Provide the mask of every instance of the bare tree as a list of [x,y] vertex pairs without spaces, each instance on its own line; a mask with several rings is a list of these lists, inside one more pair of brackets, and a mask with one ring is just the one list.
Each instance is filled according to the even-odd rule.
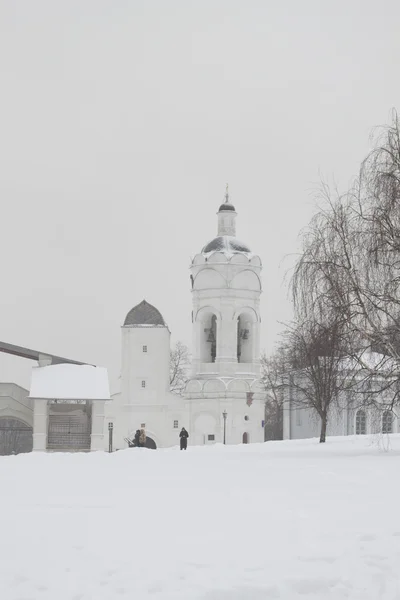
[[328,420],[337,406],[341,392],[349,390],[349,380],[343,376],[342,365],[346,351],[342,329],[343,325],[339,318],[330,322],[319,323],[315,320],[307,320],[295,323],[285,331],[284,336],[286,344],[286,351],[290,358],[290,363],[296,367],[282,377],[282,388],[291,390],[292,403],[300,409],[309,409],[319,417],[321,422],[320,443],[325,443]]
[[392,124],[379,130],[375,142],[375,147],[362,164],[357,190],[360,227],[363,232],[362,256],[365,273],[365,291],[366,301],[361,307],[364,320],[372,341],[379,344],[381,351],[393,359],[400,366],[399,344],[395,341],[400,337],[400,297],[399,293],[400,273],[400,126],[397,113],[393,112]]
[[170,352],[170,391],[181,396],[183,394],[188,378],[189,374],[190,360],[190,356],[188,348],[186,345],[179,341],[178,341]]
[[282,378],[289,367],[283,347],[279,346],[273,354],[268,358],[264,353],[261,357],[261,378],[265,391],[265,420],[264,435],[265,441],[272,440],[279,440],[283,439],[283,413],[284,395],[282,385]]
[[[400,292],[400,132],[398,116],[394,113],[391,125],[382,129],[376,139],[375,147],[362,164],[359,177],[353,190],[342,196],[323,185],[319,191],[318,200],[323,202],[321,207],[302,236],[303,246],[302,253],[296,265],[291,283],[297,318],[320,321],[324,319],[339,318],[346,325],[342,328],[348,340],[352,339],[352,348],[348,348],[365,374],[374,379],[375,398],[380,406],[383,394],[393,407],[399,401],[400,345]],[[382,360],[366,361],[366,349],[381,352]],[[375,385],[379,380],[381,387]]]

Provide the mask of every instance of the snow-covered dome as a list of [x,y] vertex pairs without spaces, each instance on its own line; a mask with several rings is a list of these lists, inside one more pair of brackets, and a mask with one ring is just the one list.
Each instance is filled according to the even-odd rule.
[[206,254],[217,251],[223,252],[229,254],[240,253],[244,253],[248,254],[252,252],[249,247],[235,237],[227,235],[218,236],[209,242],[204,246],[202,250],[202,254]]
[[124,326],[130,325],[137,326],[143,325],[152,326],[166,326],[165,322],[160,312],[154,306],[143,300],[143,301],[131,309],[127,315],[125,319]]
[[224,211],[235,211],[235,208],[233,204],[228,201],[230,200],[226,200],[223,204],[221,204],[219,208],[219,212]]

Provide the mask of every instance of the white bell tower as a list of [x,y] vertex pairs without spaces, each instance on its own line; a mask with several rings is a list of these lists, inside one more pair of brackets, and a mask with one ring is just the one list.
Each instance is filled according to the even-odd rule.
[[[263,404],[261,412],[253,408],[259,396],[260,350],[260,330],[261,260],[249,247],[236,238],[236,210],[230,201],[227,187],[224,202],[218,209],[218,235],[203,247],[202,251],[193,258],[191,266],[193,343],[192,348],[192,373],[185,392],[193,415],[191,422],[196,443],[212,441],[222,441],[220,414],[225,410],[228,415],[226,422],[230,432],[228,439],[231,444],[245,441],[263,441]],[[206,420],[204,411],[207,405],[208,416]],[[256,417],[251,421],[250,412]]]

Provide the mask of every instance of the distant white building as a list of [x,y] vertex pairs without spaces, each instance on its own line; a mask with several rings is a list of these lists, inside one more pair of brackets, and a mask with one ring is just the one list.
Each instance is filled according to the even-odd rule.
[[[179,443],[179,431],[184,426],[189,432],[189,444],[203,445],[224,441],[228,444],[264,442],[264,392],[260,380],[260,331],[261,259],[236,238],[236,212],[226,192],[225,202],[218,208],[218,235],[204,246],[191,262],[193,358],[191,375],[183,397],[171,393],[169,389],[170,332],[159,310],[144,300],[128,312],[122,327],[121,390],[110,397],[103,369],[78,364],[61,364],[63,359],[42,356],[32,351],[25,357],[39,360],[39,367],[33,368],[33,380],[29,397],[24,396],[24,425],[33,428],[33,450],[108,450],[110,426],[113,432],[113,449],[127,448],[127,439],[132,439],[137,429],[145,427],[148,447],[169,447]],[[0,429],[2,418],[14,415],[17,402],[12,401],[0,416]]]
[[[391,359],[381,354],[369,351],[364,353],[362,360],[377,374],[366,378],[366,373],[354,359],[344,358],[341,366],[343,380],[349,380],[349,390],[340,392],[338,401],[332,404],[332,409],[328,417],[327,436],[339,436],[373,434],[385,433],[400,433],[399,413],[398,401],[392,410],[388,410],[395,392],[388,386],[387,392],[382,392],[371,395],[371,391],[375,385],[375,390],[381,390],[387,386],[380,384],[385,372],[392,374],[394,370]],[[283,439],[305,439],[320,436],[321,420],[315,411],[302,405],[299,389],[294,383],[295,379],[299,380],[302,376],[302,371],[296,371],[286,375],[286,379],[289,385],[283,388]]]

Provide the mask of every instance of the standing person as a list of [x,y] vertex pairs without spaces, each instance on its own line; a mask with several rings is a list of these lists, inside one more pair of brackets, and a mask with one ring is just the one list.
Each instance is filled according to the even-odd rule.
[[134,447],[140,447],[140,430],[138,429],[135,434],[134,439]]
[[180,433],[180,449],[182,450],[186,450],[187,448],[187,442],[189,435],[186,429],[183,427]]
[[139,447],[145,447],[146,441],[146,437],[145,430],[143,427],[140,431],[139,440]]

